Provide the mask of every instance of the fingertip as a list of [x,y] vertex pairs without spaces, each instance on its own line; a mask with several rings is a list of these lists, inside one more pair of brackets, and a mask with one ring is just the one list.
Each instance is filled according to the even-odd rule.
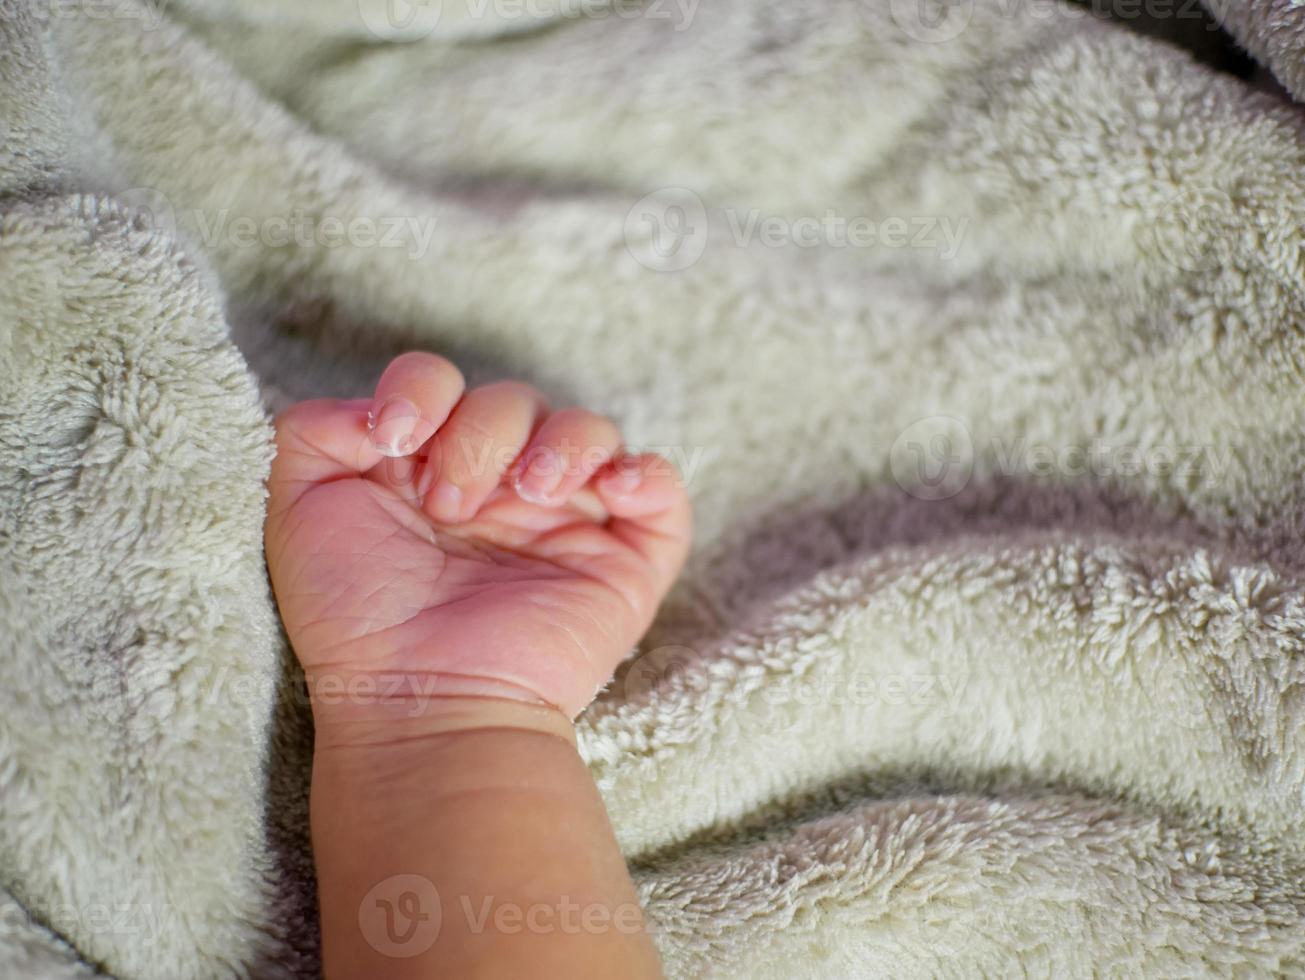
[[683,483],[674,465],[658,454],[649,453],[637,455],[626,455],[611,462],[598,474],[595,485],[601,500],[614,515],[626,517],[640,517],[670,510],[684,494]]
[[565,480],[567,473],[567,463],[559,453],[547,446],[539,446],[522,455],[510,472],[510,478],[513,489],[522,500],[540,506],[560,507],[567,499],[558,492]]
[[394,396],[371,408],[368,413],[368,429],[375,448],[382,455],[392,458],[407,456],[417,451],[436,431],[436,425],[423,417],[421,412],[413,402],[402,396]]
[[376,451],[391,458],[411,455],[429,440],[448,417],[465,390],[465,381],[460,371],[446,359],[430,353],[417,351],[400,355],[389,364],[378,382],[368,420],[370,434]]

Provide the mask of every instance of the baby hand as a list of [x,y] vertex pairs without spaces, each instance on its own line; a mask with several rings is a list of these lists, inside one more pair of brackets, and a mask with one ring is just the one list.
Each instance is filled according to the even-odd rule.
[[[687,496],[672,465],[660,456],[625,454],[618,429],[607,419],[575,408],[551,413],[539,392],[522,383],[501,382],[464,392],[463,376],[448,361],[427,353],[408,353],[389,364],[372,400],[300,402],[278,417],[265,537],[270,575],[287,632],[309,679],[319,723],[323,711],[317,685],[331,677],[337,695],[359,679],[388,678],[388,689],[365,687],[379,697],[471,695],[515,698],[555,706],[573,718],[592,698],[647,627],[686,557],[691,525]],[[339,696],[339,712],[359,711],[361,698]]]

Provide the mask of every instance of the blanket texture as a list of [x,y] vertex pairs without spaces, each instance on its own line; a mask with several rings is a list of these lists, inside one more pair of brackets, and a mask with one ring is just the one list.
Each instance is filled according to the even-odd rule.
[[[304,698],[271,601],[260,548],[271,412],[300,397],[363,391],[393,352],[416,346],[445,353],[477,381],[515,375],[621,420],[634,444],[667,452],[685,472],[700,529],[689,567],[652,632],[578,727],[672,977],[1254,976],[1305,975],[1305,261],[1305,117],[1293,103],[1081,6],[1006,0],[668,0],[589,2],[318,0],[0,0],[0,956],[0,977],[311,978],[318,970],[305,800],[311,739]],[[1251,0],[1211,9],[1292,94],[1305,96],[1305,9],[1284,0]],[[1195,5],[1171,3],[1153,16],[1190,29]]]

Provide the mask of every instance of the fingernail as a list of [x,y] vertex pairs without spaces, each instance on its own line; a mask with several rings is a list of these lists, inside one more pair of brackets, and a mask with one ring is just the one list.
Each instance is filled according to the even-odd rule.
[[432,500],[432,509],[434,518],[443,523],[458,523],[461,517],[463,494],[460,488],[448,482],[442,482],[435,488]]
[[602,486],[606,492],[617,495],[626,495],[635,491],[642,482],[642,472],[636,467],[630,468],[618,468],[601,479]]
[[416,451],[434,432],[434,426],[424,420],[416,406],[406,398],[393,397],[371,411],[368,417],[368,424],[373,443],[378,451],[388,457],[406,456]]
[[565,474],[562,459],[556,452],[550,449],[541,449],[531,454],[531,458],[524,470],[519,470],[513,480],[514,487],[519,496],[529,502],[542,505],[550,503],[550,496],[560,485]]

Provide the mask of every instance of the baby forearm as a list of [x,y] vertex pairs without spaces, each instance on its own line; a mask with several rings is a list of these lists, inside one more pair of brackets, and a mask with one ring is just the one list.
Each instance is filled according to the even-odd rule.
[[324,968],[328,980],[381,976],[397,980],[451,977],[658,977],[661,971],[598,792],[576,750],[569,721],[558,711],[498,699],[453,698],[428,702],[414,716],[323,725],[320,717],[312,792],[312,828],[322,919]]

